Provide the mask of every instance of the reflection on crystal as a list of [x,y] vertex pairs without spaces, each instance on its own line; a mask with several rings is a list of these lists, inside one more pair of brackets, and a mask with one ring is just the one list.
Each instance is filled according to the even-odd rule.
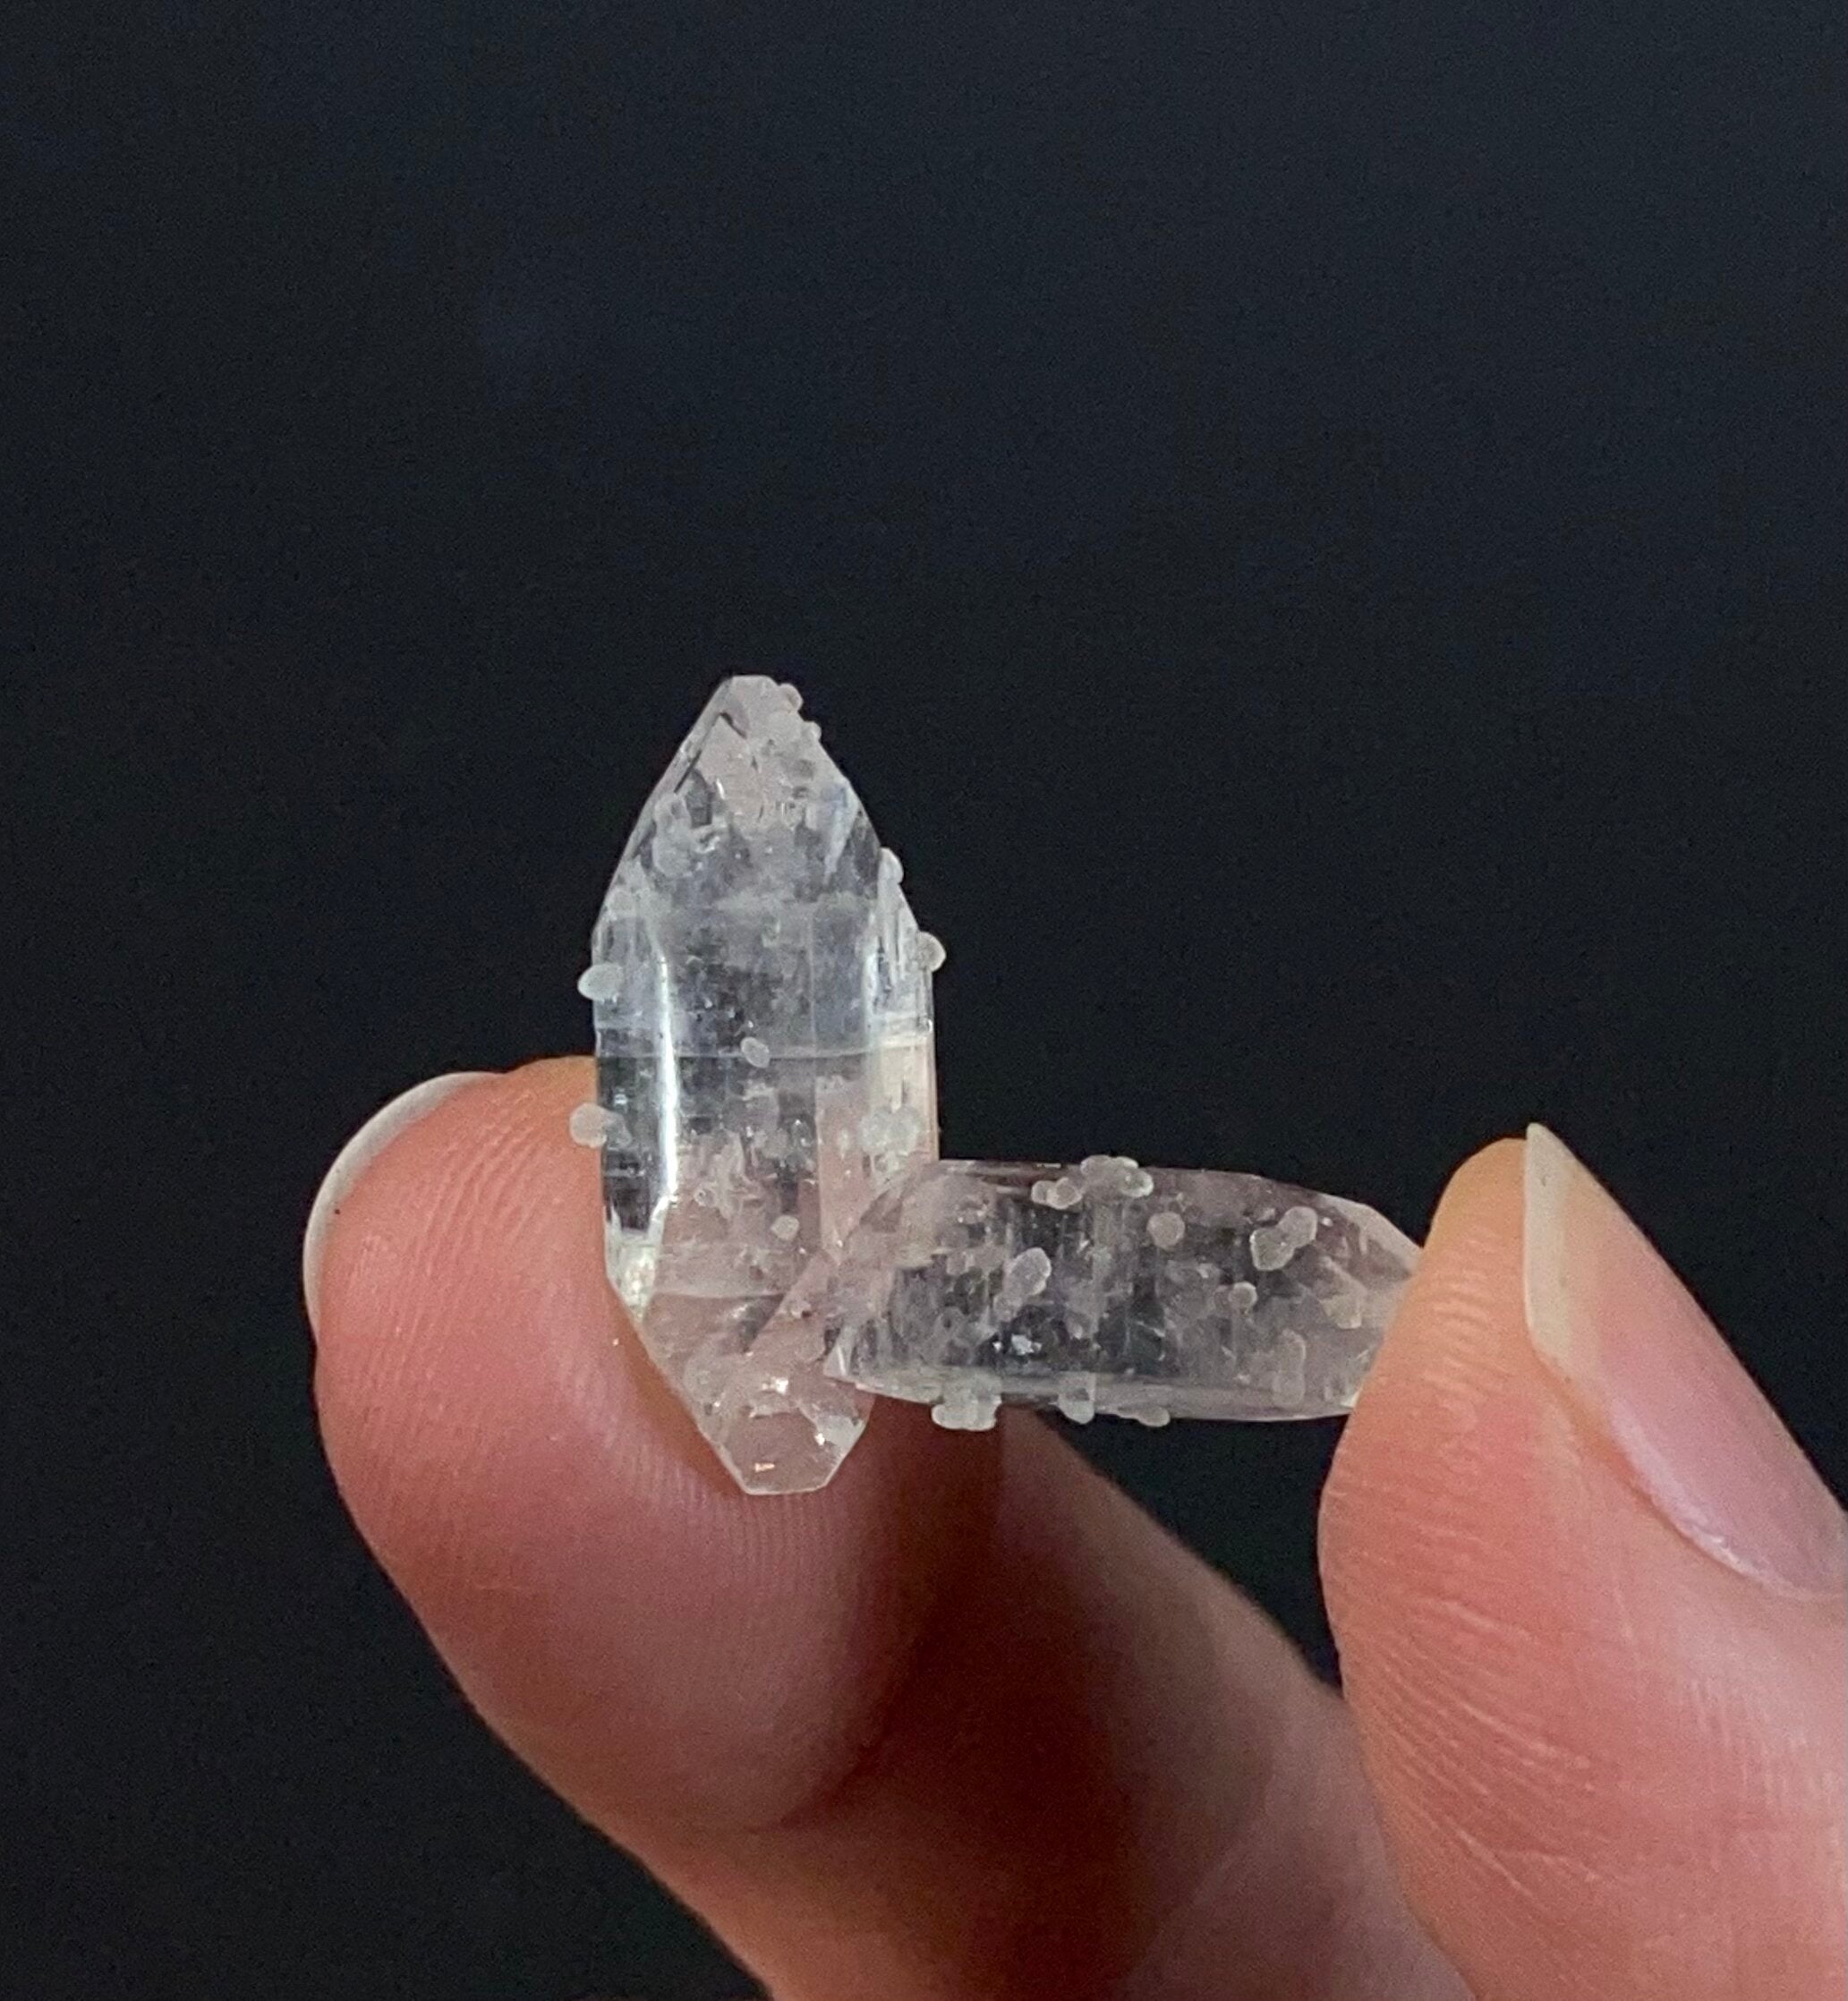
[[881,849],[860,802],[824,751],[793,689],[752,675],[727,680],[713,696],[640,815],[603,903],[580,992],[593,1002],[599,1102],[573,1121],[573,1137],[602,1148],[608,1270],[654,1360],[740,1484],[752,1492],[801,1492],[824,1484],[864,1426],[866,1394],[822,1371],[820,1345],[771,1316],[817,1253],[837,1250],[869,1200],[897,1174],[935,1155],[936,1125],[930,975],[942,951],[915,925],[894,855]]
[[1415,1244],[1375,1212],[1360,1205],[1240,1173],[1144,1169],[1125,1157],[1096,1155],[1072,1168],[959,1161],[919,1166],[874,1200],[838,1256],[808,1273],[799,1314],[832,1374],[869,1392],[931,1403],[938,1424],[955,1429],[987,1428],[1002,1401],[1053,1405],[1077,1422],[1105,1411],[1162,1425],[1171,1416],[1253,1419],[1320,1417],[1349,1409],[1418,1256]]

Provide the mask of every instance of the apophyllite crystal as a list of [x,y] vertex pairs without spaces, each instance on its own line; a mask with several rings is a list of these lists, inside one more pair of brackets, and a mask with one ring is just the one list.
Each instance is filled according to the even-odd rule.
[[868,1407],[866,1393],[823,1372],[821,1347],[771,1318],[814,1255],[837,1252],[870,1199],[904,1171],[937,1151],[931,982],[941,949],[917,927],[902,890],[898,858],[880,846],[862,805],[802,716],[796,690],[749,675],[719,687],[643,809],[617,868],[594,931],[592,964],[579,985],[594,1008],[599,1099],[578,1118],[577,1137],[601,1145],[609,1273],[654,1360],[741,1486],[753,1492],[796,1492],[822,1486],[861,1433]]
[[839,1256],[813,1273],[805,1291],[831,1370],[873,1392],[933,1404],[935,1420],[950,1428],[986,1428],[1002,1401],[1049,1404],[1079,1422],[1105,1412],[1160,1425],[1172,1416],[1258,1419],[1321,1417],[1349,1409],[1410,1273],[1417,1248],[1385,1219],[1361,1205],[1242,1173],[1142,1168],[1122,1156],[1094,1156],[1073,1168],[949,1160],[918,1168],[873,1202]]
[[601,1147],[609,1273],[654,1361],[740,1486],[754,1493],[802,1492],[825,1484],[860,1435],[874,1392],[927,1403],[947,1428],[986,1428],[1002,1401],[1051,1404],[1078,1421],[1108,1411],[1160,1425],[1172,1416],[1270,1418],[1322,1416],[1349,1408],[1413,1266],[1417,1247],[1372,1209],[1240,1172],[1144,1169],[1123,1156],[1095,1154],[1072,1168],[938,1160],[931,981],[942,949],[914,923],[898,869],[788,685],[742,676],[720,685],[643,811],[604,899],[581,990],[594,1006],[599,1094],[572,1119],[574,1137]]

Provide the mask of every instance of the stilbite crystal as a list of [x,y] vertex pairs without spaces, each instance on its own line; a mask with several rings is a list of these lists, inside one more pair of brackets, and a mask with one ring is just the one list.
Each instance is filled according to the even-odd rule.
[[1074,1168],[956,1161],[919,1167],[873,1201],[836,1260],[817,1260],[799,1296],[812,1345],[827,1350],[829,1369],[867,1391],[933,1404],[933,1418],[947,1428],[986,1428],[1002,1401],[1056,1405],[1075,1420],[1106,1411],[1160,1425],[1172,1416],[1256,1419],[1318,1417],[1349,1409],[1414,1264],[1417,1247],[1384,1218],[1359,1204],[1241,1173],[1145,1169],[1120,1156],[1094,1156]]
[[826,1374],[806,1329],[771,1314],[818,1253],[835,1253],[874,1194],[937,1150],[931,981],[941,949],[915,926],[893,854],[880,847],[862,805],[801,716],[795,689],[745,675],[720,685],[643,810],[606,894],[580,991],[593,1003],[598,1100],[574,1120],[574,1137],[601,1146],[609,1273],[654,1361],[741,1486],[754,1493],[808,1491],[825,1483],[864,1426],[866,1392]]

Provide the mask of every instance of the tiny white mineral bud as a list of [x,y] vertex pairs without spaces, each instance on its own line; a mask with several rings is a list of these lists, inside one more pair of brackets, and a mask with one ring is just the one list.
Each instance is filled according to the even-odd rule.
[[1255,1268],[1264,1272],[1281,1270],[1302,1249],[1314,1240],[1319,1222],[1315,1209],[1299,1204],[1288,1208],[1273,1226],[1262,1226],[1252,1232],[1251,1258]]
[[573,1108],[567,1122],[567,1129],[573,1143],[588,1147],[600,1147],[604,1144],[607,1134],[607,1116],[603,1108],[595,1103],[583,1103]]
[[584,998],[592,1001],[614,1001],[622,989],[622,969],[609,962],[591,965],[580,976],[576,983],[578,992]]
[[958,1384],[952,1387],[933,1407],[931,1416],[937,1426],[947,1430],[979,1431],[992,1428],[999,1407],[999,1398],[973,1386]]

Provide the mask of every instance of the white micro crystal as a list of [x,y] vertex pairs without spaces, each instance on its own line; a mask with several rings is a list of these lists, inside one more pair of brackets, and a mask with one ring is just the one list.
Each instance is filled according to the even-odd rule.
[[652,1358],[740,1486],[754,1493],[803,1492],[823,1486],[864,1427],[866,1392],[825,1373],[811,1323],[797,1311],[772,1316],[816,1255],[837,1251],[869,1201],[889,1182],[937,1151],[930,973],[941,950],[922,938],[900,887],[897,857],[881,848],[862,805],[799,713],[799,695],[763,677],[742,675],[720,685],[643,810],[605,897],[581,989],[593,1002],[609,1273]]
[[[1142,1168],[1120,1156],[1093,1156],[1078,1168],[947,1160],[915,1169],[872,1204],[838,1256],[807,1275],[810,1317],[831,1373],[873,1392],[933,1404],[936,1420],[952,1429],[984,1428],[1002,1401],[1054,1405],[1078,1423],[1101,1411],[1158,1425],[1171,1418],[1302,1419],[1349,1409],[1415,1264],[1418,1247],[1383,1216],[1361,1205],[1241,1173]],[[1075,1173],[1083,1193],[1069,1204],[1048,1199]]]

